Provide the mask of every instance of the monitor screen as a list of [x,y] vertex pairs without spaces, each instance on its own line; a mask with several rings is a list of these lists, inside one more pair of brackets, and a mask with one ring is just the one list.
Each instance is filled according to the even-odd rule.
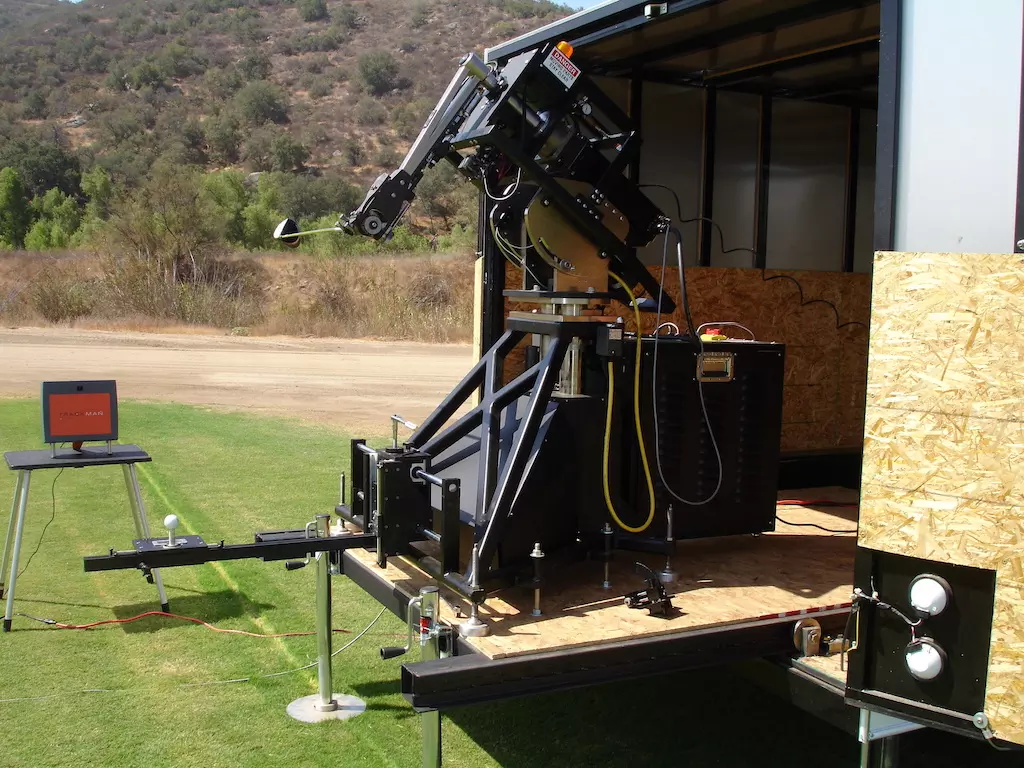
[[51,443],[116,440],[118,436],[116,381],[73,381],[69,382],[44,382],[42,386],[42,415],[44,442]]

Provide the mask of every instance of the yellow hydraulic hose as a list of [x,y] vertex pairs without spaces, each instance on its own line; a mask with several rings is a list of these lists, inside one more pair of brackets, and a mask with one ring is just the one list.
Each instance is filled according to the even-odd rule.
[[626,291],[635,314],[637,331],[634,385],[634,414],[637,436],[649,497],[649,513],[644,523],[639,526],[630,526],[623,522],[614,508],[609,489],[609,454],[614,394],[614,362],[608,361],[608,375],[609,381],[603,455],[603,487],[605,500],[609,513],[619,527],[630,533],[640,533],[646,530],[653,521],[655,513],[655,498],[652,478],[643,436],[640,413],[640,377],[642,353],[641,348],[641,317],[638,304],[634,294],[622,278],[612,272],[608,273]]

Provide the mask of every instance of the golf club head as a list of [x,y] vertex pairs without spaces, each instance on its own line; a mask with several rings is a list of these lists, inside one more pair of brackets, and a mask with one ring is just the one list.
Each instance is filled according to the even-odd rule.
[[285,218],[276,228],[274,232],[274,238],[280,240],[290,247],[298,247],[300,240],[298,236],[299,229],[297,224],[292,218]]

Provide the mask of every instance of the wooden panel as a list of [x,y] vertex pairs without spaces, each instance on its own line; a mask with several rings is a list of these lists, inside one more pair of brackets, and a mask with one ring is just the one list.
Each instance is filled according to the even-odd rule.
[[[627,638],[682,632],[751,621],[792,611],[820,609],[849,604],[855,539],[854,534],[835,534],[779,522],[778,531],[757,537],[727,537],[678,543],[674,563],[680,578],[668,588],[678,612],[668,620],[623,606],[623,594],[645,586],[632,564],[639,559],[660,571],[665,557],[625,552],[616,553],[611,573],[612,590],[602,590],[603,563],[587,562],[558,570],[550,569],[542,596],[543,617],[532,617],[533,592],[526,589],[508,589],[489,598],[480,614],[491,626],[491,635],[470,641],[475,648],[491,658],[608,643]],[[780,514],[791,523],[812,523],[839,530],[855,529],[856,509],[828,508],[815,509],[786,506]],[[433,581],[409,561],[392,557],[383,576],[411,595]],[[819,489],[805,492],[814,497],[856,503],[856,493],[847,489]],[[442,586],[446,598],[445,619],[452,622],[450,606],[457,605],[464,616],[469,604]],[[355,550],[354,555],[367,564],[374,562],[374,554]]]
[[985,709],[999,738],[1024,743],[1024,487],[1020,468],[1024,453],[1024,367],[1024,339],[1019,328],[1024,320],[1024,259],[1019,255],[881,253],[876,255],[870,344],[860,545],[877,550],[996,570],[998,576]]
[[[864,392],[867,361],[867,331],[859,325],[837,328],[838,323],[868,322],[871,278],[866,275],[829,272],[764,272],[749,269],[689,268],[685,272],[694,323],[729,320],[746,325],[761,340],[787,344],[787,360],[784,399],[785,424],[782,435],[783,451],[822,450],[859,447],[862,441]],[[677,268],[665,270],[665,290],[678,302],[680,291]],[[507,288],[521,288],[521,276],[517,270],[507,270]],[[672,314],[661,318],[685,328],[684,314],[681,306]],[[644,332],[652,331],[656,321],[655,314],[644,314]],[[507,379],[521,371],[521,356],[508,366]],[[619,308],[630,330],[635,329],[632,312]],[[533,309],[532,305],[507,305],[507,309]],[[839,321],[834,310],[822,301],[829,300],[837,306]],[[662,275],[659,267],[650,268],[655,277]],[[744,335],[738,328],[730,334]]]

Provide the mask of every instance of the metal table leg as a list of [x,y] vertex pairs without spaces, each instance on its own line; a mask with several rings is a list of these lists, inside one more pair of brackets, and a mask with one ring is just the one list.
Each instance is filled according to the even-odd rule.
[[861,747],[860,768],[898,768],[899,762],[899,736],[895,735],[873,741],[862,742]]
[[[122,468],[131,504],[131,508],[138,537],[142,539],[149,539],[151,535],[139,486],[135,464],[124,464]],[[169,605],[159,569],[153,569],[151,572],[158,591],[162,611],[169,612]]]
[[23,473],[20,471],[16,473],[16,483],[12,503],[9,521],[3,552],[2,563],[0,563],[0,599],[4,596],[5,579],[10,565],[10,560],[13,550],[13,543],[19,506],[20,497],[23,480]]
[[[11,628],[17,576],[29,492],[31,471],[22,469],[19,473],[19,480],[17,484],[17,512],[13,550],[8,556],[9,546],[5,547],[4,561],[10,558],[10,575],[6,593],[6,605],[3,623],[3,632],[9,632]],[[10,533],[8,533],[8,544],[10,541]]]

